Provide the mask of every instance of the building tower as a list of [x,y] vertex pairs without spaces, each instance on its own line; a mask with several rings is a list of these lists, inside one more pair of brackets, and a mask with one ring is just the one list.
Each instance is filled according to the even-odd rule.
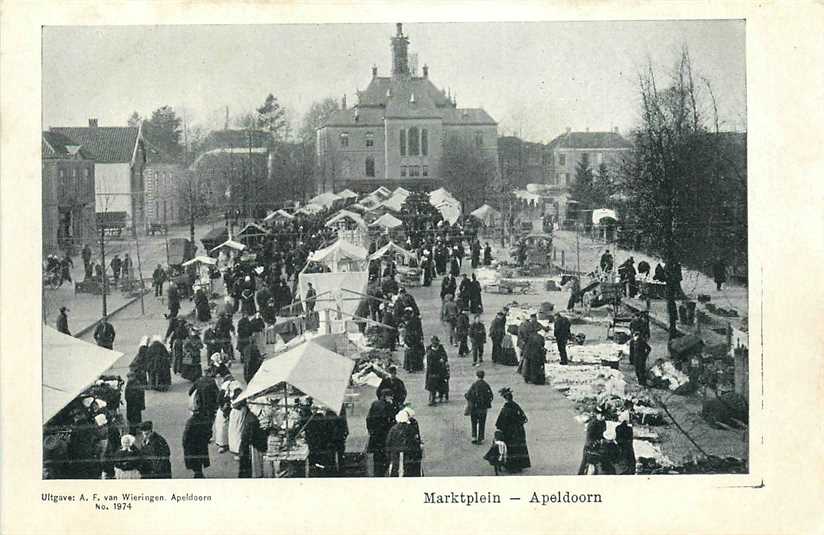
[[402,27],[402,23],[396,23],[397,32],[396,36],[391,39],[392,55],[392,73],[393,77],[400,77],[409,75],[408,49],[409,41],[408,37],[403,35]]

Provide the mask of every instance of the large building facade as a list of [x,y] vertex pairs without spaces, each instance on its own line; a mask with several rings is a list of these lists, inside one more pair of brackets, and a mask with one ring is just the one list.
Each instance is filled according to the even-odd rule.
[[378,76],[377,67],[372,67],[372,78],[367,88],[357,93],[357,103],[348,109],[344,98],[341,109],[333,112],[317,133],[318,192],[339,191],[347,188],[360,192],[371,191],[380,186],[395,187],[418,190],[431,190],[443,185],[443,170],[441,166],[447,139],[453,137],[473,145],[484,156],[497,164],[497,123],[481,108],[458,108],[455,98],[442,89],[438,89],[429,78],[429,67],[424,65],[420,77],[410,65],[409,40],[403,33],[401,24],[397,24],[397,34],[391,38],[392,58],[392,74],[388,77]]
[[548,184],[568,188],[574,183],[577,167],[582,164],[596,172],[602,164],[612,171],[616,171],[630,154],[633,145],[616,130],[604,132],[575,132],[568,128],[566,133],[555,138],[547,145],[549,166]]

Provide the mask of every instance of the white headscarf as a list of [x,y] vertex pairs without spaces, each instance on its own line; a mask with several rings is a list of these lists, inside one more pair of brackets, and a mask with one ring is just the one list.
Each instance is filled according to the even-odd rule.
[[132,447],[135,443],[135,439],[134,435],[126,434],[121,437],[121,445],[123,449],[127,449]]
[[397,423],[409,423],[410,419],[409,415],[405,410],[401,410],[396,414],[395,419]]
[[139,346],[139,347],[148,346],[149,344],[149,336],[144,336],[140,339]]

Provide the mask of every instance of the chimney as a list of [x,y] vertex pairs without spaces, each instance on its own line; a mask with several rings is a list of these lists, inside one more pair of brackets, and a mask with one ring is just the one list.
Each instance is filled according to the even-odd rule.
[[423,75],[424,78],[428,78],[428,73],[429,69],[427,64],[424,64],[422,69]]
[[341,101],[341,108],[344,110],[348,109],[347,108],[346,95],[344,94]]
[[372,76],[373,78],[377,77],[378,73],[378,69],[376,65],[373,65],[372,68]]
[[571,132],[571,127],[567,126],[566,129],[566,133],[568,136]]
[[96,118],[89,118],[88,123],[90,128],[97,128],[98,126],[98,119]]
[[403,35],[402,27],[402,23],[396,23],[396,34],[399,38],[400,37]]
[[613,126],[613,133],[618,134],[619,134],[619,129],[616,125],[614,128]]
[[397,35],[391,39],[392,59],[392,74],[393,78],[402,77],[410,75],[410,69],[408,53],[409,40],[408,37],[403,35],[401,23],[397,23]]

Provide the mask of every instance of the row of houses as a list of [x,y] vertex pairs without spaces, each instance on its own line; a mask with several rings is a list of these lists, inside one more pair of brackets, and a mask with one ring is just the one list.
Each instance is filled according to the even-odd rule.
[[[264,131],[226,130],[209,133],[193,163],[188,163],[169,157],[143,137],[142,126],[100,127],[96,119],[90,119],[86,127],[52,127],[42,133],[42,196],[43,252],[49,254],[69,249],[76,250],[97,240],[100,221],[126,232],[145,232],[155,225],[168,225],[188,221],[190,211],[251,198],[257,190],[254,183],[271,179],[273,156],[271,136]],[[241,191],[241,185],[249,185],[248,191]]]

